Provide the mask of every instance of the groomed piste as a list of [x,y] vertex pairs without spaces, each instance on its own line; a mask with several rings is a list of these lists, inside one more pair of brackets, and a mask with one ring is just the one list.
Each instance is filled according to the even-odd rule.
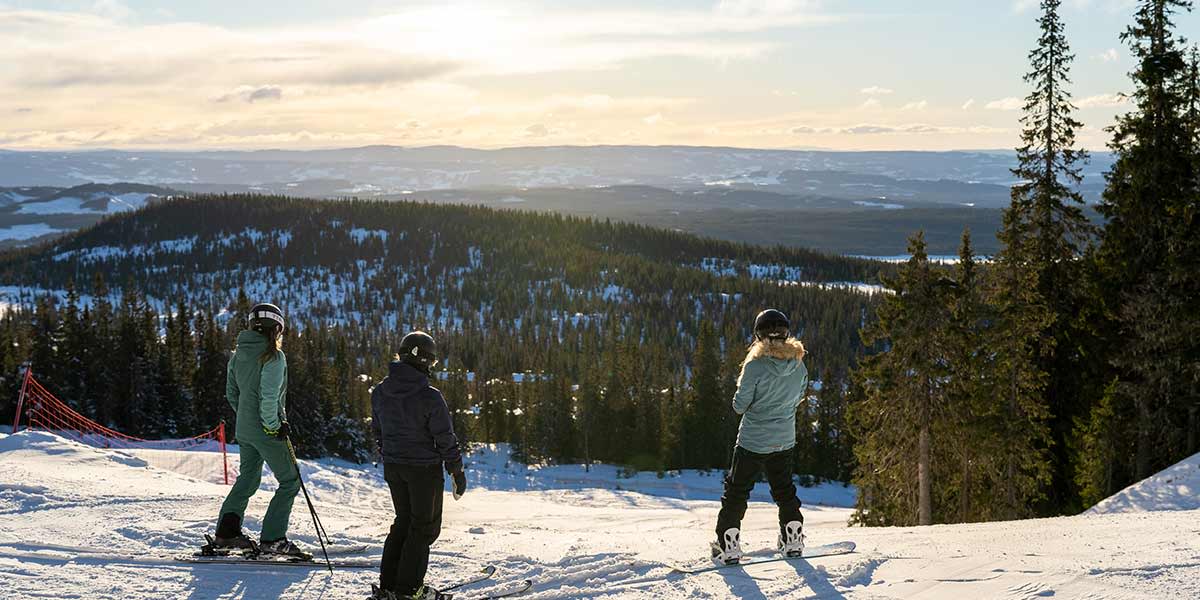
[[[448,502],[442,538],[434,547],[432,581],[447,581],[493,563],[498,574],[478,592],[533,578],[535,585],[525,598],[1200,598],[1200,540],[1194,492],[1200,479],[1200,457],[1194,457],[1076,517],[920,528],[848,528],[854,489],[833,485],[801,489],[810,545],[853,540],[856,554],[766,565],[690,576],[670,572],[669,563],[702,559],[718,507],[720,472],[619,477],[613,465],[529,467],[513,461],[506,446],[477,447],[466,462],[476,488],[460,502]],[[0,436],[0,598],[177,599],[361,599],[376,576],[372,571],[243,566],[175,564],[170,556],[191,551],[211,528],[226,487],[188,474],[207,472],[207,465],[190,469],[187,456],[206,462],[205,453],[183,453],[168,471],[138,455],[152,450],[99,450],[39,430]],[[329,534],[338,546],[366,545],[368,551],[345,558],[377,560],[392,511],[381,473],[370,464],[302,460],[302,470]],[[775,511],[762,484],[756,491],[743,536],[747,548],[761,550],[773,545]],[[312,548],[317,543],[307,516],[298,510],[292,517],[291,538]],[[255,532],[269,495],[259,494],[249,507],[247,527]]]

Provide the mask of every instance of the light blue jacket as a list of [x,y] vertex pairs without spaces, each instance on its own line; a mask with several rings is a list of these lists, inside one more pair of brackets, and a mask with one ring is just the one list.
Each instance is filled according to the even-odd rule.
[[744,364],[733,400],[733,411],[742,416],[737,439],[737,445],[752,452],[764,454],[788,450],[796,445],[796,412],[807,388],[808,372],[803,362],[804,348],[798,340],[791,339],[781,342],[757,343],[751,350],[752,360]]

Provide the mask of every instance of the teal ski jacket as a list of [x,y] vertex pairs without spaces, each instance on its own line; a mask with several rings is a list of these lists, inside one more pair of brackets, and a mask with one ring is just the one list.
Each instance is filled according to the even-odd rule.
[[792,449],[796,444],[796,412],[807,388],[808,373],[803,361],[805,350],[800,340],[790,338],[782,341],[757,342],[752,346],[744,363],[733,400],[733,411],[742,416],[736,445],[755,453],[766,454]]
[[260,359],[268,344],[267,338],[254,330],[243,330],[238,336],[236,349],[228,362],[226,394],[229,403],[237,414],[236,423],[236,437],[240,440],[263,440],[268,438],[264,430],[278,430],[286,412],[287,364],[283,351],[276,351],[274,357],[264,364]]

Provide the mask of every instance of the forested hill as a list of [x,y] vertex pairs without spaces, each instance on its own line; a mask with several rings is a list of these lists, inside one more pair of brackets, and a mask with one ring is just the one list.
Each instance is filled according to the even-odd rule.
[[[846,283],[872,283],[888,265],[791,248],[761,248],[635,225],[474,207],[374,201],[319,201],[260,196],[200,196],[159,202],[133,213],[116,216],[51,245],[0,255],[0,284],[10,291],[7,301],[30,306],[37,296],[13,288],[53,291],[58,299],[24,318],[53,338],[81,325],[64,292],[72,287],[85,307],[102,299],[132,312],[185,314],[190,344],[214,321],[223,331],[220,346],[227,349],[247,302],[270,301],[280,304],[305,335],[302,352],[345,373],[296,375],[323,378],[291,395],[325,394],[323,418],[361,415],[365,386],[332,383],[378,379],[399,335],[411,327],[427,328],[447,343],[447,389],[465,386],[455,400],[463,426],[475,440],[518,442],[531,454],[560,458],[588,457],[669,466],[717,466],[726,460],[735,422],[727,403],[756,312],[770,305],[787,311],[811,353],[807,362],[815,380],[829,382],[826,409],[840,414],[842,382],[862,350],[857,328],[872,314],[875,299]],[[82,359],[61,355],[57,345],[34,368],[46,378]],[[592,428],[579,419],[585,412],[588,419],[619,419],[599,430],[628,433],[582,443]],[[548,409],[551,396],[572,419],[550,427],[538,408]],[[825,422],[823,434],[842,456],[849,451],[836,423]],[[846,475],[843,462],[824,457],[819,462],[833,475]],[[222,406],[219,398],[191,403],[199,412]],[[308,453],[348,451],[313,444]],[[537,386],[566,385],[557,392],[536,391]],[[196,417],[197,427],[219,417],[214,414]],[[206,393],[193,377],[190,394]],[[191,373],[204,368],[192,363],[180,368]],[[129,369],[127,356],[114,369]],[[116,396],[96,403],[126,401]],[[508,391],[483,388],[495,383]],[[581,438],[548,440],[550,435]]]

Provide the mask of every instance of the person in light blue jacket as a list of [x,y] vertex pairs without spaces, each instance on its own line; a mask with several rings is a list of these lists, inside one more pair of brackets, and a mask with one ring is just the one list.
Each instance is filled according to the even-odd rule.
[[770,309],[760,313],[755,320],[754,333],[755,339],[744,360],[733,402],[733,410],[742,417],[731,467],[726,478],[721,510],[717,522],[717,542],[713,544],[712,555],[715,560],[731,564],[739,562],[743,554],[740,544],[740,525],[747,509],[748,498],[761,471],[765,471],[773,499],[778,506],[780,529],[778,548],[783,555],[791,557],[801,556],[803,548],[803,518],[793,479],[793,450],[796,444],[796,413],[808,386],[808,373],[803,361],[805,349],[802,343],[790,335],[790,321],[781,311]]

